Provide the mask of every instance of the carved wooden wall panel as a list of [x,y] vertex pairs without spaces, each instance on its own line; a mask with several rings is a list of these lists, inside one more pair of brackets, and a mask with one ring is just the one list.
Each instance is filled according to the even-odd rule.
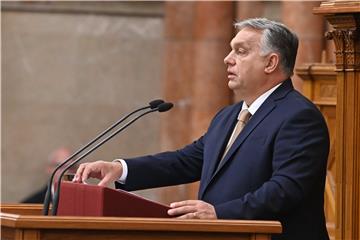
[[319,8],[315,8],[314,12],[318,14],[323,14],[328,21],[333,26],[334,30],[326,34],[326,37],[334,41],[336,50],[337,94],[336,123],[336,151],[335,155],[336,169],[335,217],[336,229],[336,239],[360,239],[360,1],[335,1],[331,1],[323,2]]
[[334,65],[322,64],[310,64],[304,65],[296,69],[296,73],[304,80],[303,94],[318,106],[326,121],[329,130],[330,138],[330,149],[327,170],[327,176],[325,190],[325,200],[324,207],[326,218],[328,231],[331,239],[335,239],[335,191],[336,187],[335,183],[336,175],[335,146],[336,113],[336,96],[337,92],[336,83],[336,74]]

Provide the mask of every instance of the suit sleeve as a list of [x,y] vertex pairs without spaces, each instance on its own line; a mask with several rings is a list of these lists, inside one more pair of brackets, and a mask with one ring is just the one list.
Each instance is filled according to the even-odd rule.
[[[203,153],[207,135],[206,133],[197,140],[181,149],[176,151],[170,151],[157,154],[128,159],[123,159],[126,161],[128,168],[128,174],[125,185],[115,181],[115,187],[129,191],[159,187],[176,185],[194,182],[200,180],[203,162]],[[212,121],[225,109],[224,107],[217,113]]]
[[320,113],[314,109],[305,109],[284,121],[274,139],[273,145],[272,168],[273,173],[270,179],[259,188],[253,192],[249,192],[239,199],[235,199],[215,206],[217,217],[225,219],[272,219],[295,207],[315,190],[321,189],[318,184],[323,185],[326,173],[326,165],[329,149],[329,139],[326,125]]
[[202,136],[196,141],[179,150],[170,152],[165,152],[153,155],[139,157],[131,159],[125,159],[128,167],[128,174],[125,185],[115,182],[116,188],[120,188],[129,191],[151,188],[175,185],[193,182],[200,180],[203,160],[203,151],[204,143],[203,143],[205,136]]

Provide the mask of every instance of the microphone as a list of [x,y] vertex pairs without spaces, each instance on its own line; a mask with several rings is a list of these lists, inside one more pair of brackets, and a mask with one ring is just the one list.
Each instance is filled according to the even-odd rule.
[[160,105],[164,103],[164,101],[160,99],[155,99],[157,100],[154,100],[150,102],[148,107],[145,108],[148,108],[154,109],[156,108]]
[[66,167],[62,170],[58,178],[57,184],[55,190],[53,204],[51,213],[55,216],[57,213],[58,206],[60,195],[61,180],[66,171],[76,164],[91,153],[111,139],[116,135],[124,130],[140,118],[150,113],[158,111],[161,112],[165,112],[169,110],[173,107],[173,103],[166,102],[158,105],[158,107],[156,108],[151,109],[139,115],[128,122],[120,128],[115,131],[108,136],[85,153],[72,162]]
[[102,137],[113,129],[128,118],[134,114],[140,111],[142,111],[150,108],[151,109],[157,109],[158,106],[164,103],[164,101],[160,99],[156,99],[156,100],[151,101],[148,106],[139,108],[118,120],[118,121],[109,127],[84,146],[82,147],[56,167],[50,176],[44,201],[43,205],[43,215],[48,215],[49,209],[50,204],[52,200],[51,192],[51,188],[56,172],[66,164],[70,162],[73,158],[100,139]]
[[172,103],[168,102],[167,103],[163,103],[158,106],[158,111],[161,112],[165,112],[171,109],[174,105]]

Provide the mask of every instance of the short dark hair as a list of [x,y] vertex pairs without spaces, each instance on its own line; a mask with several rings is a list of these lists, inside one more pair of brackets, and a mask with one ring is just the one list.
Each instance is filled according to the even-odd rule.
[[245,28],[252,28],[258,30],[262,30],[261,48],[262,54],[267,54],[271,52],[279,53],[280,57],[280,65],[283,71],[288,77],[293,75],[293,71],[296,59],[297,52],[298,46],[298,39],[297,35],[287,28],[285,25],[278,22],[269,20],[265,18],[251,18],[253,19],[248,19],[235,23],[235,28],[239,30],[239,31]]

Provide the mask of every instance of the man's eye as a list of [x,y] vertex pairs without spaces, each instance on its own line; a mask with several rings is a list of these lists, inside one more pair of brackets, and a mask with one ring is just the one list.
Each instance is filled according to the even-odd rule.
[[236,54],[241,54],[242,55],[246,53],[247,52],[243,49],[238,49],[234,52],[236,52]]

